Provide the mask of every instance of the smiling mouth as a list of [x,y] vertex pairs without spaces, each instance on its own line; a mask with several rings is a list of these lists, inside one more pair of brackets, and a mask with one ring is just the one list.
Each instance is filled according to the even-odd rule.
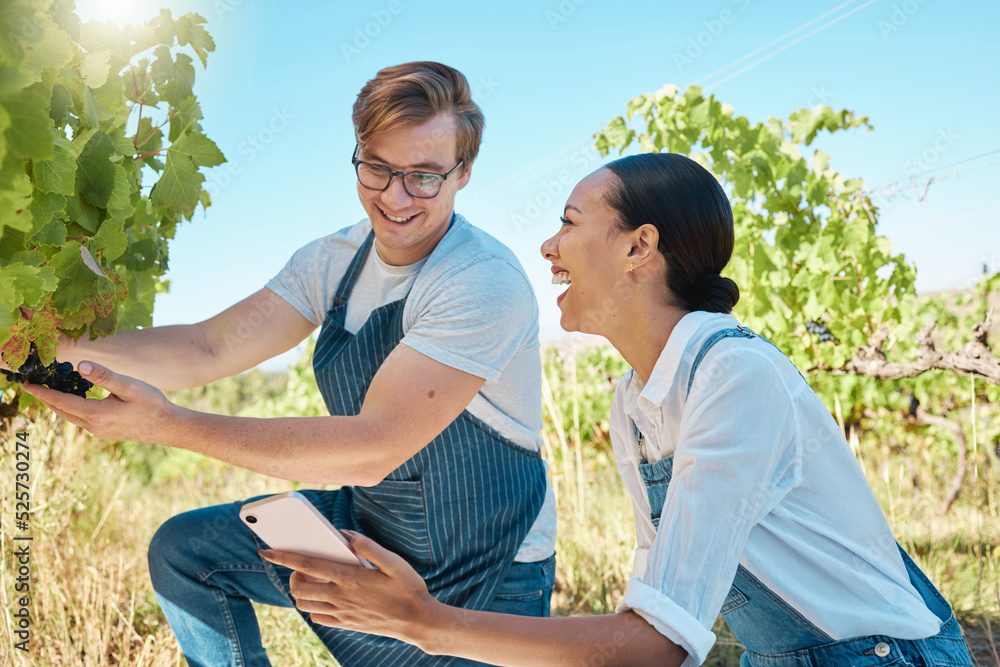
[[380,208],[379,210],[385,218],[392,222],[402,224],[410,221],[416,214],[406,217],[397,217],[389,214]]
[[563,271],[553,275],[551,282],[554,285],[567,285],[571,284],[571,279],[569,273],[565,271]]

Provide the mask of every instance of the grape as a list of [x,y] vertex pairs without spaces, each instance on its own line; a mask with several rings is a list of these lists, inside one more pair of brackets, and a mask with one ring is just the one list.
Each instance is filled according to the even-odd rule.
[[807,331],[818,336],[818,343],[831,342],[839,342],[826,326],[813,320],[809,320],[806,324]]
[[74,370],[71,362],[54,362],[47,367],[42,365],[38,355],[36,345],[32,341],[28,357],[24,363],[17,372],[0,369],[9,382],[39,384],[63,392],[85,397],[87,392],[93,385]]

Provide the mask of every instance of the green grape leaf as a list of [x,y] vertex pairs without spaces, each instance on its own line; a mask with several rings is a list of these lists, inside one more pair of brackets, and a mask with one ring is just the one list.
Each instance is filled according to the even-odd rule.
[[111,279],[115,286],[115,300],[118,302],[124,302],[128,296],[128,291],[126,283],[118,273],[109,269],[108,274],[109,279]]
[[75,338],[79,338],[87,327],[94,322],[96,316],[92,307],[85,304],[78,308],[77,310],[70,313],[63,313],[62,318],[62,327],[67,333]]
[[61,320],[51,306],[43,309],[35,311],[26,329],[27,338],[36,343],[39,359],[46,367],[54,362],[58,344],[59,328],[61,324]]
[[127,66],[134,52],[131,40],[127,34],[110,21],[102,23],[91,21],[80,25],[79,43],[89,50],[102,49],[110,53],[110,59],[109,63],[111,71],[118,72]]
[[51,97],[51,87],[47,88],[40,83],[24,89],[19,94],[8,97],[0,98],[0,105],[5,108],[11,122],[5,134],[10,150],[20,157],[27,159],[47,159],[52,157],[53,137],[48,110],[48,104]]
[[5,266],[11,264],[18,253],[23,252],[27,249],[27,236],[23,231],[9,226],[6,230],[0,229],[2,236],[0,236],[0,266]]
[[25,362],[29,353],[30,347],[30,342],[27,336],[27,331],[28,321],[23,319],[15,322],[9,329],[9,339],[0,349],[0,356],[8,366],[15,369],[19,369]]
[[[19,315],[18,311],[0,306],[0,340],[6,340],[9,334],[9,330],[15,321],[15,315]],[[0,297],[0,304],[5,303]],[[0,381],[3,381],[3,377],[0,375]]]
[[92,233],[96,232],[100,223],[100,215],[98,209],[89,203],[79,194],[66,198],[66,214],[67,218],[70,222],[75,223],[88,232]]
[[180,106],[172,109],[170,126],[168,139],[172,142],[176,140],[184,130],[200,130],[200,125],[196,122],[202,119],[201,107],[193,95],[186,98]]
[[110,65],[111,53],[103,49],[95,49],[88,52],[84,57],[79,67],[79,74],[85,86],[95,89],[102,87],[108,80],[110,72]]
[[150,20],[149,25],[153,31],[153,37],[159,44],[172,45],[174,42],[175,31],[174,24],[170,10],[165,8],[161,8],[158,16]]
[[207,52],[215,51],[215,42],[201,24],[207,21],[198,14],[189,13],[174,22],[174,29],[179,46],[190,44],[202,62],[203,67],[207,66]]
[[36,267],[24,264],[5,267],[4,272],[10,273],[16,288],[23,298],[22,305],[32,309],[38,308],[52,291],[57,287],[58,282],[53,268],[45,266],[41,267]]
[[135,155],[135,150],[132,139],[124,134],[124,126],[115,130],[111,130],[108,135],[112,142],[115,155],[119,155],[130,158]]
[[186,98],[192,94],[195,73],[191,58],[185,54],[178,53],[175,61],[172,57],[170,51],[166,46],[160,46],[154,52],[156,59],[153,63],[150,71],[155,84],[155,88],[158,95],[172,106],[176,107],[181,105]]
[[195,208],[199,201],[199,197],[204,176],[199,172],[194,162],[189,156],[169,150],[163,173],[160,179],[154,186],[150,194],[150,199],[154,205],[174,209],[189,219],[193,216]]
[[73,144],[59,133],[55,133],[53,157],[47,160],[39,160],[34,163],[33,172],[36,190],[63,195],[75,195],[75,186],[77,163],[77,156]]
[[135,137],[135,147],[139,155],[155,152],[162,148],[162,141],[163,135],[162,131],[158,126],[154,126],[151,118],[145,117],[140,120],[138,125]]
[[62,311],[71,312],[78,310],[82,305],[91,301],[96,290],[96,282],[102,279],[94,273],[84,262],[80,252],[81,244],[77,241],[67,242],[65,247],[53,256],[52,261],[59,281],[57,289],[53,293],[52,299],[55,306]]
[[168,161],[172,153],[188,156],[198,167],[212,167],[223,163],[227,160],[214,142],[203,134],[197,133],[189,134],[186,129],[168,149]]
[[106,337],[114,335],[118,325],[118,317],[117,309],[111,308],[108,313],[102,316],[96,316],[90,326],[89,336],[90,340],[95,340],[100,337]]
[[72,96],[68,89],[62,84],[56,83],[53,86],[49,115],[57,128],[63,128],[70,119],[70,112],[73,106],[73,101]]
[[91,204],[97,207],[106,207],[113,191],[115,175],[115,165],[109,160],[114,153],[112,141],[105,133],[97,131],[84,148],[79,157],[76,184],[76,190]]
[[11,125],[11,117],[5,108],[0,104],[0,165],[4,164],[8,150],[8,143],[5,135],[6,131]]
[[112,190],[109,196],[107,207],[110,212],[117,217],[124,218],[133,208],[131,200],[132,188],[132,183],[128,172],[124,166],[117,164],[114,169]]
[[28,48],[38,44],[43,36],[35,17],[33,8],[19,3],[5,2],[0,5],[0,57],[17,65],[25,58]]
[[25,83],[35,83],[43,79],[46,71],[57,72],[70,63],[77,50],[70,36],[62,31],[53,29],[54,25],[47,16],[36,15],[37,26],[44,35],[40,41],[26,50],[24,62],[20,68],[25,77]]
[[102,278],[96,282],[94,291],[90,305],[93,307],[96,317],[106,317],[115,310],[115,296],[116,286],[112,281],[106,278]]
[[[117,77],[111,77],[104,85],[93,91],[95,105],[97,109],[97,117],[102,123],[106,123],[105,128],[109,135],[125,135],[125,125],[128,120],[129,112],[129,106],[124,97],[125,84]],[[131,147],[127,150],[132,151]]]
[[31,238],[32,242],[38,245],[61,247],[66,241],[67,232],[65,223],[60,220],[51,219],[39,228]]
[[128,244],[128,237],[122,229],[123,224],[120,219],[108,218],[101,225],[97,233],[92,237],[91,241],[96,251],[100,251],[104,259],[111,261],[118,259],[125,250]]
[[38,272],[37,267],[14,265],[4,267],[4,271],[0,275],[0,298],[2,303],[9,308],[17,308],[24,304],[24,296],[22,290],[18,289],[17,282],[24,281],[30,287],[31,279],[37,276]]
[[83,113],[79,116],[84,127],[96,130],[100,120],[96,101],[92,89],[84,87],[82,91],[83,107]]
[[30,207],[33,188],[30,180],[23,170],[13,160],[7,160],[0,171],[0,239],[9,233],[10,229],[14,229],[24,232],[31,232],[33,216]]

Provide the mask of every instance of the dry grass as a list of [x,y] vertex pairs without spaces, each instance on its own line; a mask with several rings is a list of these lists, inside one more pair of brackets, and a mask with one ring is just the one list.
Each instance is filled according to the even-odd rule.
[[[26,429],[31,450],[31,515],[29,531],[18,531],[14,523],[15,485],[15,436],[0,434],[0,490],[3,512],[0,516],[0,599],[5,616],[0,626],[0,666],[126,665],[165,667],[185,664],[160,611],[147,576],[146,548],[155,529],[168,517],[191,508],[288,489],[288,483],[247,472],[191,454],[155,448],[129,449],[156,463],[152,478],[132,458],[123,456],[121,446],[101,443],[46,415],[31,424],[14,422],[15,430]],[[923,461],[917,471],[920,494],[915,493],[909,469],[901,475],[902,463],[877,447],[855,442],[869,479],[901,542],[955,606],[980,665],[1000,666],[1000,538],[996,468],[983,457],[948,516],[938,514],[943,485],[935,461]],[[558,416],[546,431],[546,453],[559,506],[559,562],[553,608],[557,616],[612,612],[629,578],[634,535],[631,506],[623,490],[606,443],[597,438],[584,444],[581,432],[596,431],[581,420],[583,396],[578,383],[558,384],[547,393],[547,411]],[[264,640],[276,665],[337,665],[292,609],[258,608]],[[12,559],[13,536],[31,535],[31,639],[28,653],[15,649],[16,565]],[[715,628],[720,639],[706,664],[717,667],[738,665],[741,646],[721,623]]]

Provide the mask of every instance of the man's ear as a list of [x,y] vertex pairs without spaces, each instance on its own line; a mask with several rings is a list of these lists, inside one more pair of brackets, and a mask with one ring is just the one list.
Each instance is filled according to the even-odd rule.
[[471,162],[467,164],[463,164],[462,169],[462,174],[458,181],[457,189],[459,190],[465,187],[470,179],[473,163]]
[[651,224],[645,224],[632,232],[632,243],[628,255],[629,260],[633,263],[636,268],[650,261],[655,255],[658,250],[658,241],[659,233],[657,228]]

